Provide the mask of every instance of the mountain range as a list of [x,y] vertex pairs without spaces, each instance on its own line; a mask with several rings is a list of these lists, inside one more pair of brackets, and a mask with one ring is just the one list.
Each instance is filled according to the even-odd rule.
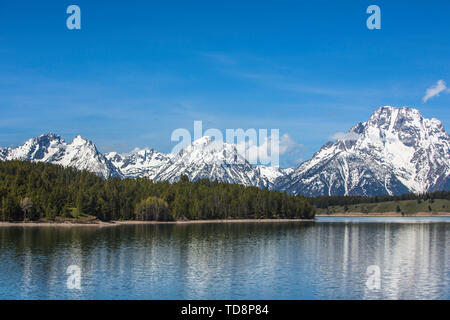
[[335,142],[328,142],[308,161],[304,162],[287,177],[280,178],[277,182],[277,188],[284,191],[309,195],[365,195],[400,194],[409,192],[420,193],[424,192],[450,189],[450,170],[449,137],[440,121],[436,119],[428,119],[423,117],[418,110],[406,107],[396,108],[387,106],[377,109],[371,116],[367,122],[358,123],[339,139]]
[[236,145],[215,141],[209,137],[205,136],[195,141],[177,154],[165,154],[152,149],[137,149],[124,155],[114,152],[103,154],[98,151],[94,143],[80,136],[75,137],[69,144],[56,134],[47,134],[27,140],[23,145],[14,148],[0,148],[0,160],[18,160],[47,162],[76,168],[93,172],[103,177],[136,178],[143,177],[158,181],[176,182],[182,175],[186,175],[192,180],[204,178],[226,182],[279,190],[294,194],[303,194],[308,196],[323,195],[367,195],[400,194],[410,192],[418,193],[450,189],[450,155],[449,150],[450,138],[439,120],[424,118],[418,110],[406,107],[398,108],[387,106],[376,109],[367,122],[360,122],[333,142],[327,142],[313,157],[296,168],[284,169],[277,167],[253,166],[237,152]]

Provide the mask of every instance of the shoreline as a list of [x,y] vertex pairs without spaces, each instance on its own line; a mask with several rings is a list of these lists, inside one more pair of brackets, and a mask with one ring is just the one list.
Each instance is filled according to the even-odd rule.
[[324,213],[314,215],[317,217],[450,217],[450,212],[420,212],[411,214],[407,214],[403,215],[401,213],[393,212],[372,213],[352,212],[347,213],[336,213],[328,214]]
[[[0,227],[110,227],[126,225],[172,225],[195,224],[220,223],[273,223],[302,222],[314,222],[316,219],[215,219],[211,220],[188,220],[166,221],[137,221],[133,220],[119,221],[110,221],[106,222],[98,220],[88,222],[66,221],[51,222],[43,221],[15,222],[4,222],[0,221]],[[450,212],[420,212],[413,214],[406,214],[403,216],[396,212],[372,213],[350,212],[352,213],[315,214],[315,217],[375,217],[450,217]]]
[[25,222],[0,222],[0,227],[72,227],[106,227],[128,225],[156,225],[169,224],[173,225],[194,224],[217,223],[266,223],[275,222],[279,223],[294,222],[313,222],[315,219],[222,219],[224,220],[217,219],[212,220],[189,220],[167,221],[137,221],[133,220],[123,221],[113,221],[105,222],[101,221],[85,222],[87,223],[79,222],[64,221],[58,222],[41,222],[37,221]]

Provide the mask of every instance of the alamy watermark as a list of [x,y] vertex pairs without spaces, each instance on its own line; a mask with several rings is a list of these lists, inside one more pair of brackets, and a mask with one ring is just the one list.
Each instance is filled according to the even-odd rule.
[[367,266],[366,274],[368,278],[365,283],[367,288],[374,291],[382,289],[381,288],[381,270],[379,266],[377,265],[372,265],[368,267]]
[[66,273],[68,275],[69,275],[67,279],[66,285],[69,290],[81,290],[81,268],[76,265],[72,265],[67,268]]
[[367,8],[366,12],[367,14],[371,14],[368,18],[366,22],[366,25],[369,30],[373,30],[375,29],[380,30],[381,28],[381,10],[379,6],[375,5],[371,5]]
[[[71,15],[66,19],[66,25],[69,30],[81,30],[81,8],[77,5],[69,5],[67,8],[66,13]],[[366,8],[366,13],[371,15],[367,18],[366,25],[369,30],[375,30],[373,29],[380,30],[381,28],[381,8],[377,5],[371,5]]]
[[81,28],[81,10],[79,6],[75,5],[71,5],[67,7],[66,13],[71,15],[67,18],[66,23],[66,25],[69,30],[75,30],[73,29],[80,30]]

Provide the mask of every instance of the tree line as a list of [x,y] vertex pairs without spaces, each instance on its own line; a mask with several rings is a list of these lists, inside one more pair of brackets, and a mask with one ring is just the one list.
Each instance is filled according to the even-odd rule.
[[420,193],[418,194],[410,193],[399,195],[394,195],[366,196],[325,196],[307,197],[308,201],[316,207],[322,209],[326,209],[331,206],[345,206],[358,204],[365,203],[373,203],[393,201],[411,200],[424,201],[432,200],[437,199],[445,199],[450,200],[450,191],[438,191],[434,192]]
[[153,182],[149,179],[143,178],[122,180],[117,178],[104,179],[86,171],[45,163],[34,163],[26,161],[0,161],[0,194],[1,204],[0,219],[4,221],[31,221],[44,219],[53,220],[57,218],[75,218],[86,215],[95,217],[103,221],[120,220],[154,220],[165,221],[185,219],[189,220],[206,219],[314,218],[315,208],[302,196],[295,196],[277,191],[201,179],[192,182],[184,175],[177,183],[161,182]]

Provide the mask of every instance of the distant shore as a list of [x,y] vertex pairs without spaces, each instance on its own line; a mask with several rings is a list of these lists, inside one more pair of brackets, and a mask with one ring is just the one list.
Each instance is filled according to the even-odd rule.
[[138,221],[134,220],[120,221],[110,221],[106,222],[97,220],[97,221],[82,222],[70,221],[46,222],[35,221],[25,222],[0,222],[0,227],[11,227],[15,226],[22,227],[105,227],[127,225],[145,225],[168,224],[191,224],[214,223],[266,223],[275,222],[279,223],[292,222],[310,222],[315,220],[313,219],[226,219],[220,220],[216,219],[214,220],[188,220],[166,221]]
[[369,213],[355,212],[349,212],[347,213],[338,213],[326,214],[320,213],[322,214],[316,214],[316,217],[450,217],[450,212],[421,212],[401,215],[403,214],[396,212]]
[[[316,221],[313,219],[222,219],[224,220],[216,219],[212,220],[188,220],[166,221],[138,221],[134,220],[118,221],[107,221],[107,222],[98,220],[85,222],[71,221],[54,221],[56,222],[42,221],[16,222],[0,222],[0,227],[84,227],[106,227],[128,225],[146,225],[175,224],[179,225],[184,224],[226,223],[268,223],[307,222]],[[403,214],[395,212],[372,213],[350,212],[348,213],[318,214],[314,215],[317,217],[450,217],[450,212],[420,212],[413,214]]]

